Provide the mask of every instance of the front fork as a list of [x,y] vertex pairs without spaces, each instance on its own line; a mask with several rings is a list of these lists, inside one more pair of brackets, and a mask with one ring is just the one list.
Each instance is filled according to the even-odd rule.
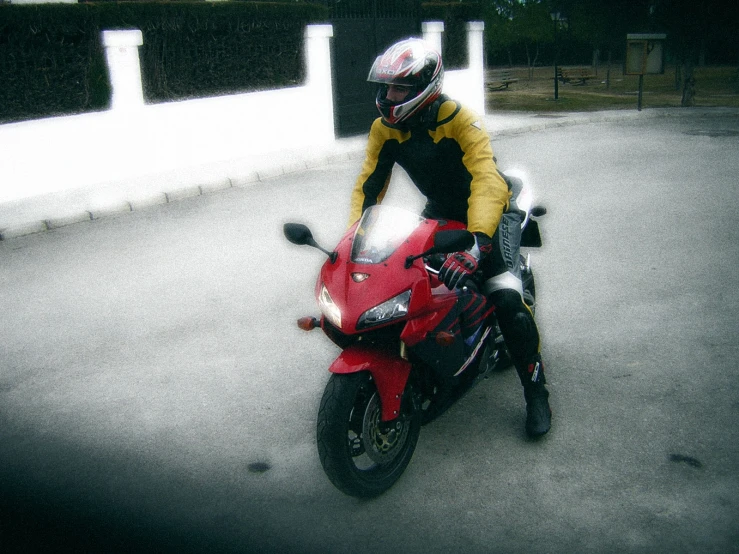
[[381,421],[386,422],[394,420],[400,415],[402,398],[411,370],[411,363],[401,357],[396,353],[376,347],[355,344],[345,348],[329,368],[330,372],[338,374],[347,374],[362,371],[369,371],[375,383],[381,403]]

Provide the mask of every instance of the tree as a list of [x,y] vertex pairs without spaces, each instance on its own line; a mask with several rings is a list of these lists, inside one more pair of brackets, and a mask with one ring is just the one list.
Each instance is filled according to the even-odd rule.
[[658,32],[667,34],[666,51],[676,62],[676,82],[683,85],[690,82],[693,67],[708,63],[734,63],[737,67],[737,88],[739,80],[739,1],[721,0],[587,0],[481,0],[486,24],[486,45],[489,58],[500,59],[505,57],[510,65],[524,59],[531,69],[541,58],[553,53],[553,26],[548,14],[555,9],[565,14],[569,23],[569,31],[561,36],[565,59],[582,59],[582,47],[589,44],[596,69],[604,52],[609,62],[622,60],[628,33]]
[[652,13],[653,24],[665,30],[668,36],[667,41],[671,51],[675,53],[678,65],[682,67],[681,75],[683,84],[682,106],[689,106],[693,104],[696,80],[693,68],[706,64],[709,48],[715,43],[729,45],[733,42],[736,50],[735,36],[739,18],[736,2],[726,3],[719,0],[705,0],[700,3],[689,0],[654,0]]
[[485,6],[484,14],[486,21],[488,50],[493,52],[505,50],[509,65],[513,65],[514,59],[518,59],[516,49],[520,49],[525,56],[530,78],[539,60],[542,46],[552,40],[552,29],[547,2],[543,0],[490,0]]
[[606,53],[608,64],[606,80],[608,85],[610,78],[610,68],[615,55],[617,59],[623,50],[627,33],[645,31],[648,24],[649,0],[583,0],[573,1],[567,1],[568,16],[571,22],[571,29],[574,37],[591,45],[593,54],[592,59],[597,72],[602,52]]
[[516,42],[515,36],[513,35],[511,21],[513,18],[513,5],[517,3],[516,0],[493,0],[484,4],[483,13],[483,17],[485,21],[486,33],[485,32],[486,51],[494,56],[499,52],[504,51],[508,62],[509,67],[513,65],[512,45]]
[[517,8],[514,12],[514,17],[512,21],[514,33],[523,44],[529,71],[529,79],[533,78],[533,71],[538,61],[542,43],[548,41],[553,34],[553,30],[548,7],[545,3],[539,0],[531,0],[516,4]]

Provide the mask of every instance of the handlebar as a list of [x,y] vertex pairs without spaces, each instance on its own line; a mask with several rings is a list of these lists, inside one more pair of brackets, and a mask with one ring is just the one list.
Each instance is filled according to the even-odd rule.
[[[479,292],[482,283],[481,278],[481,272],[478,270],[472,277],[471,279],[467,280],[461,290],[471,289],[476,292]],[[440,271],[432,267],[427,264],[423,264],[428,273],[438,276]]]

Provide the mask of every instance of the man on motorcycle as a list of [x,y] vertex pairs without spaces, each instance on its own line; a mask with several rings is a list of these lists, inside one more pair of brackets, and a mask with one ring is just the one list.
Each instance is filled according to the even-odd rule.
[[374,61],[367,80],[380,85],[375,102],[382,117],[374,121],[369,136],[365,159],[351,196],[350,224],[356,222],[367,208],[381,202],[387,190],[394,164],[401,165],[427,200],[422,216],[434,219],[451,219],[464,222],[475,237],[475,244],[470,250],[449,255],[438,274],[449,289],[462,285],[480,267],[485,280],[484,291],[495,305],[498,322],[524,389],[527,411],[526,432],[533,437],[545,434],[550,428],[551,414],[540,352],[539,333],[531,311],[523,301],[519,257],[522,218],[519,212],[511,207],[509,186],[498,171],[489,138],[480,119],[474,112],[441,94],[444,70],[440,54],[419,39],[406,39],[393,45]]

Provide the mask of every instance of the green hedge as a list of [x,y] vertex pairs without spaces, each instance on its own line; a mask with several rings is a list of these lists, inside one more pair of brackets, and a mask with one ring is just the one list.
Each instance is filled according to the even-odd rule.
[[[270,3],[249,1],[212,3],[203,1],[127,2],[101,0],[79,4],[0,5],[0,123],[49,116],[107,109],[110,101],[110,87],[100,34],[104,29],[140,29],[145,40],[140,52],[144,93],[149,103],[268,89],[298,84],[304,80],[303,33],[306,24],[326,22],[332,14],[333,3],[324,1]],[[472,2],[424,2],[421,7],[421,20],[441,20],[445,22],[444,55],[446,68],[466,66],[467,54],[465,22],[480,19],[480,4]]]
[[147,101],[154,102],[274,88],[300,83],[304,78],[303,31],[306,24],[326,21],[328,12],[325,6],[298,2],[284,3],[238,2],[209,3],[188,1],[159,3],[103,2],[78,4],[0,5],[0,123],[59,114],[69,114],[104,109],[109,105],[110,89],[100,34],[102,30],[123,29],[141,29],[144,39],[140,52],[144,90]]
[[455,69],[467,67],[468,61],[466,24],[470,21],[482,21],[482,15],[481,4],[476,2],[423,2],[421,11],[423,21],[444,21],[443,45],[442,45],[444,64],[447,69]]

